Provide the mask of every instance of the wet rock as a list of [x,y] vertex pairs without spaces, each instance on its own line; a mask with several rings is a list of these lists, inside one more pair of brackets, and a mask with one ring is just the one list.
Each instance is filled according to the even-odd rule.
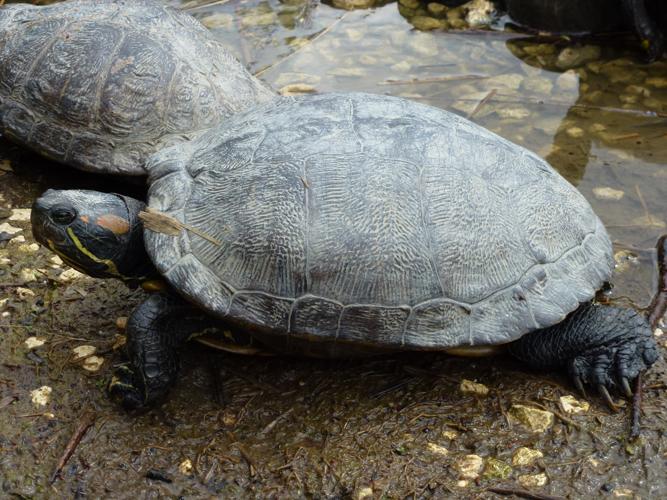
[[630,251],[626,250],[620,250],[614,254],[614,259],[616,266],[616,272],[621,273],[626,271],[632,267],[635,267],[639,265],[639,260],[636,254]]
[[317,92],[316,88],[311,85],[302,83],[296,83],[294,84],[289,84],[279,89],[279,93],[285,96],[306,94],[313,93]]
[[575,398],[576,397],[569,395],[559,397],[559,402],[562,410],[568,414],[575,414],[584,413],[588,411],[590,407],[589,403],[585,401],[580,401]]
[[483,458],[477,455],[470,454],[457,461],[455,465],[456,470],[458,471],[461,478],[468,479],[477,479],[480,475],[484,463]]
[[556,61],[556,66],[560,69],[569,69],[578,67],[590,61],[593,61],[599,59],[601,54],[600,47],[593,45],[582,45],[584,46],[566,47],[558,54]]
[[578,127],[571,127],[567,129],[566,130],[566,134],[570,137],[575,139],[583,137],[585,134],[584,130]]
[[410,23],[417,29],[422,31],[426,31],[438,29],[448,29],[448,24],[446,20],[425,16],[415,16],[410,19]]
[[531,465],[538,459],[543,457],[543,453],[541,451],[533,449],[526,447],[521,447],[516,450],[513,456],[512,461],[513,466],[526,466]]
[[95,372],[100,369],[104,362],[104,358],[97,356],[92,355],[86,358],[83,363],[82,367],[86,370],[90,372]]
[[[440,3],[435,2],[427,3],[427,8],[428,12],[437,17],[442,17],[446,16],[448,8],[444,5]],[[419,5],[418,1],[416,5]]]
[[231,27],[234,21],[234,17],[230,14],[222,13],[218,13],[205,17],[201,19],[202,24],[210,29]]
[[473,0],[466,5],[467,12],[465,18],[466,22],[471,26],[481,26],[490,24],[492,21],[495,8],[492,2],[488,0]]
[[514,105],[510,105],[494,110],[498,116],[503,119],[520,120],[524,119],[530,116],[530,111],[522,106]]
[[430,443],[427,443],[427,448],[430,452],[438,455],[445,456],[449,454],[449,451],[445,447],[432,442],[428,442]]
[[258,8],[249,10],[248,12],[240,18],[240,23],[242,27],[247,28],[262,26],[268,26],[276,23],[277,19],[276,13],[272,11],[267,12],[259,6]]
[[667,88],[667,77],[648,77],[645,81],[646,85],[648,85],[655,88],[662,89]]
[[511,475],[512,471],[512,467],[506,463],[500,460],[493,458],[487,460],[484,470],[483,477],[490,479],[506,479]]
[[552,44],[527,44],[522,47],[525,54],[537,56],[553,55],[556,51],[556,46]]
[[17,221],[26,222],[30,220],[31,209],[13,209],[9,218],[10,221]]
[[467,394],[471,394],[477,396],[486,397],[489,393],[489,388],[482,384],[471,381],[472,380],[463,379],[460,384],[459,389],[462,393]]
[[367,9],[372,7],[376,4],[376,0],[333,0],[332,5],[337,8],[348,10],[361,9]]
[[36,349],[42,346],[46,343],[45,339],[33,336],[31,336],[24,341],[24,343],[27,349],[31,350]]
[[74,360],[82,359],[92,355],[96,353],[97,347],[90,345],[81,345],[72,349],[74,356]]
[[612,200],[617,201],[624,197],[624,191],[615,189],[610,187],[595,187],[592,191],[594,196],[599,199],[604,200]]
[[520,404],[513,404],[509,411],[509,415],[517,421],[521,423],[533,432],[544,432],[552,426],[554,422],[554,414],[548,411],[543,410]]
[[49,402],[51,397],[52,392],[52,388],[46,385],[31,391],[31,400],[34,406],[38,407],[42,406],[46,406]]
[[522,475],[517,478],[518,483],[527,488],[541,487],[547,484],[548,480],[546,474],[542,473],[530,475]]
[[399,4],[410,9],[418,9],[421,5],[419,0],[399,0]]

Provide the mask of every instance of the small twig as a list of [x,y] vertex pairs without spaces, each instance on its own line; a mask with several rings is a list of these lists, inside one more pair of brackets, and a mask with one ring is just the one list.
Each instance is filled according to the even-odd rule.
[[71,457],[87,431],[94,423],[97,415],[91,411],[85,411],[81,416],[73,434],[66,446],[62,455],[50,479],[50,484],[53,484],[68,461]]
[[468,114],[467,118],[469,119],[473,117],[484,106],[489,100],[493,98],[493,96],[497,93],[497,89],[493,88],[495,89],[491,89],[487,95],[481,99],[471,112]]
[[512,487],[490,487],[485,490],[490,492],[502,495],[513,495],[519,497],[528,499],[541,500],[564,500],[564,497],[553,496],[539,493],[532,492],[518,488]]
[[279,421],[289,415],[294,409],[293,407],[288,410],[277,417],[266,426],[260,433],[260,435],[264,435],[269,433],[277,424]]
[[632,415],[630,435],[630,439],[635,439],[640,436],[641,426],[641,421],[642,389],[642,377],[640,372],[636,379],[632,404]]
[[457,81],[469,80],[473,79],[476,80],[490,78],[485,75],[468,74],[470,75],[451,75],[434,77],[416,78],[405,80],[399,80],[389,79],[378,83],[378,85],[401,85],[420,84],[444,82]]
[[667,310],[667,235],[663,235],[659,240],[657,244],[658,274],[658,290],[649,307],[647,317],[652,330],[656,328],[660,320],[665,314]]
[[333,22],[327,27],[319,33],[313,37],[309,39],[307,43],[301,46],[294,51],[259,71],[254,74],[254,76],[258,77],[269,70],[281,64],[301,51],[306,47],[311,45],[322,37],[328,33],[336,26],[346,18],[351,11],[347,11],[339,18]]
[[653,225],[654,223],[653,217],[651,215],[647,205],[639,187],[640,186],[636,184],[635,186],[635,190],[638,196],[640,202],[644,210],[645,214],[645,216],[649,224],[649,225]]

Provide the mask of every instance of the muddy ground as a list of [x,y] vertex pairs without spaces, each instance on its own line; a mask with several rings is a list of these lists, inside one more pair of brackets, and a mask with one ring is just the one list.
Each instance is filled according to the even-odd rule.
[[[164,406],[133,416],[110,404],[104,390],[114,365],[122,360],[122,333],[115,325],[144,295],[115,282],[90,279],[68,268],[32,240],[28,210],[34,197],[49,187],[91,188],[143,196],[143,184],[73,172],[0,139],[0,496],[23,498],[202,498],[229,497],[402,498],[406,497],[495,498],[488,488],[501,487],[557,497],[667,498],[667,366],[662,358],[644,378],[643,425],[640,439],[629,440],[629,407],[612,414],[597,396],[588,397],[589,409],[575,415],[560,399],[567,395],[583,401],[563,374],[531,372],[506,356],[471,360],[435,354],[410,354],[355,361],[327,361],[280,357],[248,357],[217,352],[193,343],[184,350],[182,378]],[[657,286],[655,243],[667,224],[667,63],[643,64],[628,40],[610,47],[591,42],[571,43],[561,39],[528,39],[504,31],[416,31],[411,26],[445,18],[427,5],[410,1],[350,12],[308,2],[253,2],[169,2],[192,11],[259,76],[284,93],[363,90],[401,95],[455,111],[548,158],[589,199],[611,232],[619,265],[612,300],[640,308],[647,305]],[[59,475],[51,478],[73,433],[85,418],[95,419]],[[534,410],[544,428],[535,430],[517,418],[519,404]],[[478,393],[461,390],[463,381],[475,381],[488,389],[472,386]],[[78,359],[81,346],[96,347]],[[657,337],[664,357],[666,336]]]

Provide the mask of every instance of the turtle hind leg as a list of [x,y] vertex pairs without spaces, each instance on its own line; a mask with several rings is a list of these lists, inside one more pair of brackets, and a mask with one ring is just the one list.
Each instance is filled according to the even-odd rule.
[[576,387],[583,393],[584,386],[590,386],[596,389],[611,407],[614,407],[608,392],[614,390],[630,395],[630,384],[643,371],[649,367],[657,360],[658,352],[651,330],[645,318],[632,309],[607,306],[584,305],[557,325],[532,332],[509,345],[510,353],[534,368],[548,369],[553,368],[566,368]]
[[199,309],[188,304],[176,296],[165,293],[155,293],[134,309],[128,320],[126,331],[127,337],[126,349],[130,361],[120,366],[116,371],[108,387],[111,398],[117,401],[127,409],[135,409],[150,406],[165,397],[176,380],[179,367],[179,349],[192,336],[217,326],[217,321],[207,316]]

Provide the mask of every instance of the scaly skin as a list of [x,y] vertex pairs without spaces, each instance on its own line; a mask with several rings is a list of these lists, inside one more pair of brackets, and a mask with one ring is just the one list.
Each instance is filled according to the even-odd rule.
[[653,338],[651,329],[644,317],[632,309],[593,305],[583,305],[562,322],[549,328],[534,331],[509,345],[510,353],[532,367],[540,369],[566,368],[577,387],[583,392],[584,385],[594,385],[606,400],[610,402],[608,391],[621,389],[627,396],[631,395],[630,384],[640,373],[652,365],[658,358],[657,346]]

